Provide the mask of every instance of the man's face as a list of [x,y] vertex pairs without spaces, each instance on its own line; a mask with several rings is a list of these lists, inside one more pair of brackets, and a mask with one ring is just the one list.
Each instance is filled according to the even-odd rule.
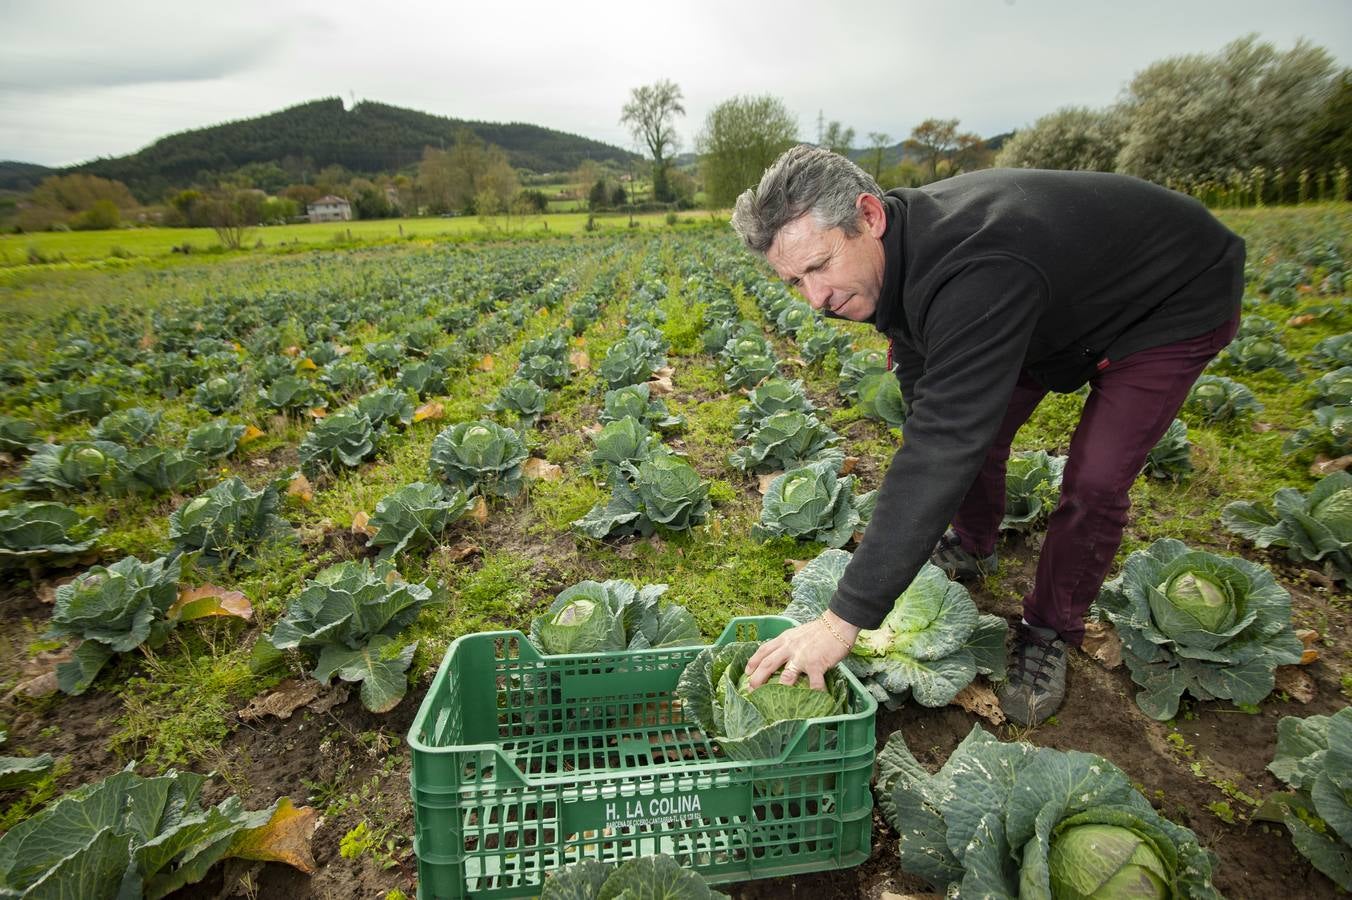
[[868,321],[875,312],[883,283],[884,259],[881,237],[886,227],[886,216],[881,202],[871,195],[860,195],[860,232],[851,237],[838,228],[822,229],[809,212],[790,222],[780,230],[765,257],[784,282],[798,290],[814,309],[854,321]]

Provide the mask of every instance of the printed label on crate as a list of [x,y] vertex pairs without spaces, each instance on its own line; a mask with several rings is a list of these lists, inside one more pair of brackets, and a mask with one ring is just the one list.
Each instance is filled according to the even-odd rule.
[[566,834],[600,829],[646,828],[676,825],[716,818],[746,816],[750,813],[750,785],[735,785],[730,787],[660,793],[632,794],[578,800],[563,804],[563,824]]

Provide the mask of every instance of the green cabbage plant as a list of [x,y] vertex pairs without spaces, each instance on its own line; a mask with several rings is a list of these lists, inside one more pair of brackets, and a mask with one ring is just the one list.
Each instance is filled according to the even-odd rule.
[[106,663],[116,654],[128,652],[144,644],[153,648],[160,646],[175,623],[168,614],[177,598],[182,558],[159,558],[149,564],[129,555],[110,566],[94,566],[69,583],[58,587],[47,638],[71,638],[81,641],[70,660],[57,666],[58,687],[67,694],[83,694]]
[[938,772],[932,774],[913,757],[900,731],[893,733],[879,755],[876,788],[882,812],[898,833],[901,868],[922,877],[949,896],[1012,900],[1151,898],[1155,900],[1221,900],[1211,880],[1216,857],[1200,846],[1195,833],[1160,816],[1116,765],[1096,754],[1036,747],[1026,742],[1002,742],[975,725]]
[[196,389],[193,402],[198,406],[213,414],[219,414],[238,407],[243,399],[244,379],[242,375],[216,375],[201,383]]
[[647,340],[631,331],[611,346],[597,369],[597,374],[609,390],[648,381],[653,372],[666,365],[666,357]]
[[23,502],[0,510],[0,562],[34,561],[83,553],[91,549],[104,530],[96,527],[96,519],[84,516],[69,507],[55,502]]
[[861,411],[870,418],[883,422],[892,428],[902,428],[908,413],[907,405],[902,395],[898,378],[894,372],[885,371],[866,374],[857,384],[858,405]]
[[1193,469],[1191,462],[1191,444],[1188,440],[1186,423],[1179,419],[1174,419],[1168,427],[1158,443],[1149,451],[1142,471],[1149,476],[1164,480],[1178,481],[1189,475]]
[[565,355],[557,356],[541,353],[522,357],[515,377],[534,383],[542,388],[555,389],[563,387],[568,382],[572,375],[571,367]]
[[94,488],[117,477],[125,463],[127,452],[121,445],[106,441],[76,441],[64,445],[42,444],[36,447],[31,456],[19,473],[19,480],[6,486],[6,490],[34,493],[58,494],[79,492]]
[[92,436],[96,441],[110,441],[130,447],[137,447],[145,444],[158,433],[163,413],[138,407],[114,411],[103,417],[93,429]]
[[546,654],[592,653],[674,646],[690,646],[702,643],[700,631],[693,617],[685,608],[675,604],[659,605],[659,598],[669,589],[665,583],[638,587],[629,581],[617,580],[599,582],[587,580],[569,587],[559,593],[545,614],[532,620],[529,635],[530,642]]
[[821,320],[819,314],[805,301],[794,299],[780,306],[775,319],[775,327],[780,333],[795,337],[800,331],[811,323]]
[[1255,337],[1279,339],[1281,328],[1277,323],[1263,316],[1256,314],[1249,314],[1242,317],[1240,326],[1237,331],[1235,339]]
[[485,410],[492,412],[508,412],[515,417],[517,428],[533,428],[546,407],[547,393],[537,382],[518,377],[510,381],[501,388],[496,399],[484,406]]
[[[998,616],[981,614],[965,588],[949,579],[935,566],[927,562],[877,629],[861,631],[844,663],[877,700],[894,710],[911,697],[924,707],[945,706],[980,673],[1002,679],[1005,671],[1005,641],[1008,625]],[[829,607],[830,601],[852,555],[843,550],[827,549],[795,575],[792,581],[792,600],[783,614],[802,624],[819,618]]]
[[803,412],[786,410],[769,415],[749,436],[748,444],[729,455],[729,463],[739,470],[758,473],[785,470],[821,460],[830,460],[839,468],[845,456],[835,445],[840,439],[838,435],[814,416]]
[[510,497],[520,492],[522,481],[522,467],[528,455],[524,442],[516,431],[484,419],[451,425],[439,433],[432,444],[429,468],[432,475],[470,493]]
[[839,548],[849,542],[855,533],[867,526],[876,502],[877,491],[869,491],[857,496],[853,495],[854,475],[839,477],[833,460],[824,460],[790,470],[774,479],[764,496],[759,523],[751,529],[753,537],[763,540],[784,536],[821,543],[831,548]]
[[1327,373],[1314,381],[1312,385],[1315,395],[1312,405],[1316,407],[1331,406],[1345,406],[1352,405],[1352,366],[1344,366],[1334,371]]
[[1308,358],[1313,365],[1323,368],[1330,368],[1352,366],[1352,332],[1333,336],[1320,340],[1311,351]]
[[397,383],[400,388],[414,391],[422,399],[446,392],[447,386],[443,369],[430,361],[420,361],[405,364],[400,370]]
[[776,360],[770,355],[753,354],[734,357],[723,379],[729,389],[752,388],[769,378],[778,377],[779,373]]
[[438,540],[443,532],[473,507],[473,500],[457,488],[445,489],[442,485],[416,482],[399,488],[379,501],[368,524],[378,530],[368,543],[381,549],[378,557],[382,560],[408,549],[419,550]]
[[[0,451],[13,454],[27,453],[32,445],[39,443],[36,437],[36,427],[32,422],[5,415],[0,414]],[[109,439],[95,434],[97,440]]]
[[246,426],[233,424],[223,419],[218,419],[189,430],[186,442],[186,449],[205,459],[217,459],[231,455],[239,447],[239,442],[246,430]]
[[342,467],[355,467],[375,454],[375,434],[370,419],[356,411],[344,410],[319,420],[305,436],[298,449],[299,462],[306,474],[312,476],[322,473],[334,473]]
[[868,374],[887,372],[887,354],[885,350],[866,349],[857,351],[846,357],[842,363],[839,375],[838,392],[847,399],[857,399],[859,382]]
[[386,340],[364,344],[364,350],[366,363],[376,370],[387,375],[397,370],[404,357],[404,346],[398,341]]
[[742,441],[758,428],[765,419],[778,412],[791,411],[808,414],[814,411],[813,405],[807,398],[805,390],[801,381],[791,381],[776,377],[764,381],[747,394],[746,403],[738,410],[737,421],[733,429],[733,437]]
[[319,378],[337,398],[348,398],[356,396],[368,390],[376,381],[376,374],[371,368],[353,360],[344,359],[331,362],[324,366],[320,373]]
[[596,504],[585,516],[573,522],[572,526],[581,533],[597,539],[634,534],[649,536],[659,527],[675,531],[687,530],[704,521],[710,508],[708,496],[709,486],[688,462],[670,453],[659,452],[639,464],[632,477],[611,477],[612,496],[609,501]]
[[66,421],[98,421],[113,410],[117,397],[116,392],[106,385],[98,384],[89,384],[63,390],[60,396],[58,417]]
[[1250,389],[1238,381],[1222,376],[1202,374],[1197,379],[1186,398],[1183,408],[1189,419],[1204,424],[1218,424],[1261,413],[1263,406]]
[[1045,450],[1014,453],[1008,460],[1006,470],[1006,509],[1000,525],[1001,530],[1028,532],[1039,526],[1055,506],[1057,502],[1066,461],[1065,457],[1049,455]]
[[624,477],[615,473],[615,469],[631,473],[639,463],[651,457],[654,451],[661,446],[658,438],[636,419],[627,416],[606,424],[593,438],[595,448],[590,458],[590,465],[594,469],[605,474],[607,478]]
[[432,589],[423,584],[403,582],[389,561],[375,564],[348,561],[329,567],[305,584],[299,596],[289,603],[283,616],[264,639],[277,650],[300,649],[317,661],[311,676],[326,685],[335,674],[346,682],[360,682],[362,704],[371,712],[388,712],[398,704],[408,688],[406,674],[418,642],[401,646],[396,637],[416,619],[421,609],[435,598]]
[[136,774],[133,763],[108,778],[76,788],[0,836],[0,898],[88,898],[92,900],[135,898],[157,900],[202,880],[216,863],[229,858],[287,862],[307,873],[314,870],[307,842],[297,845],[294,824],[298,816],[314,816],[308,808],[297,809],[284,797],[267,809],[249,812],[233,794],[211,808],[200,805],[207,777],[173,770],[147,779]]
[[202,459],[189,451],[154,447],[141,447],[129,451],[120,469],[110,484],[111,492],[119,494],[157,494],[177,492],[197,482],[203,472],[204,467]]
[[1284,717],[1278,722],[1276,752],[1267,769],[1295,790],[1268,796],[1254,817],[1284,823],[1291,835],[1293,844],[1312,864],[1345,891],[1352,891],[1352,707],[1345,707],[1330,716]]
[[1306,494],[1295,488],[1280,488],[1273,496],[1273,510],[1249,501],[1234,501],[1223,507],[1221,519],[1227,529],[1248,539],[1260,548],[1275,546],[1285,548],[1291,561],[1323,563],[1335,579],[1345,582],[1352,580],[1352,474],[1340,470],[1324,477]]
[[1163,539],[1129,556],[1119,577],[1104,585],[1094,605],[1095,614],[1112,622],[1123,642],[1123,656],[1138,687],[1137,704],[1150,716],[1162,720],[1174,717],[1184,692],[1202,700],[1227,699],[1238,705],[1256,705],[1272,692],[1276,667],[1300,662],[1304,646],[1291,628],[1291,597],[1264,567],[1239,557],[1225,557],[1190,549],[1178,540]]
[[1219,360],[1222,364],[1238,371],[1247,372],[1258,372],[1270,369],[1275,370],[1290,380],[1297,380],[1300,376],[1299,366],[1275,338],[1257,337],[1237,338],[1223,352]]
[[1324,454],[1335,458],[1352,453],[1352,405],[1318,407],[1314,412],[1314,422],[1289,436],[1283,443],[1283,452],[1287,454],[1299,454],[1307,451]]
[[838,355],[848,353],[852,344],[850,336],[847,332],[820,319],[815,319],[801,328],[795,336],[799,354],[805,361],[811,364],[821,363],[832,351]]
[[783,753],[805,720],[844,715],[851,711],[849,682],[836,667],[825,673],[826,691],[813,690],[805,673],[793,685],[783,685],[777,672],[753,692],[749,686],[745,664],[760,646],[759,642],[733,642],[703,649],[684,669],[674,690],[687,720],[693,722],[708,736],[716,741],[728,758],[750,761],[776,758]]
[[684,868],[670,856],[659,854],[644,856],[619,863],[608,864],[595,859],[588,859],[558,869],[550,874],[541,887],[540,900],[638,900],[643,897],[658,900],[728,900],[728,895],[712,890],[696,870]]
[[327,397],[312,381],[293,375],[284,375],[272,381],[266,388],[261,388],[258,392],[259,401],[264,407],[284,413],[293,413],[327,405]]
[[290,524],[277,515],[280,499],[276,488],[270,484],[256,491],[252,490],[238,477],[233,477],[218,484],[181,506],[169,516],[169,536],[179,551],[200,551],[203,563],[231,568],[267,541],[276,539],[288,533]]
[[394,388],[382,387],[360,396],[351,406],[352,411],[367,418],[378,433],[383,432],[390,426],[397,425],[407,426],[412,424],[415,411],[413,402],[406,392]]
[[648,383],[630,385],[606,392],[599,418],[600,423],[605,424],[629,416],[650,429],[666,430],[683,426],[685,422],[683,417],[670,414],[664,401],[659,398],[653,398]]

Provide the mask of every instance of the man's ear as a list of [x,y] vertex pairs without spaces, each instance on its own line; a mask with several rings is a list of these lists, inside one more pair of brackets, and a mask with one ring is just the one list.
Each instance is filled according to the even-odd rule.
[[881,238],[886,231],[887,219],[885,207],[880,199],[870,193],[861,193],[856,200],[856,208],[859,214],[859,223],[863,231],[875,238]]

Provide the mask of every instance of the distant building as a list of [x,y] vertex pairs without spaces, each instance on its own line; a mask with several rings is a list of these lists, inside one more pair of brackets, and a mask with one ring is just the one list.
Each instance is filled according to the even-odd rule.
[[307,205],[308,218],[311,223],[339,221],[350,221],[352,217],[350,204],[346,199],[332,195],[327,195]]

